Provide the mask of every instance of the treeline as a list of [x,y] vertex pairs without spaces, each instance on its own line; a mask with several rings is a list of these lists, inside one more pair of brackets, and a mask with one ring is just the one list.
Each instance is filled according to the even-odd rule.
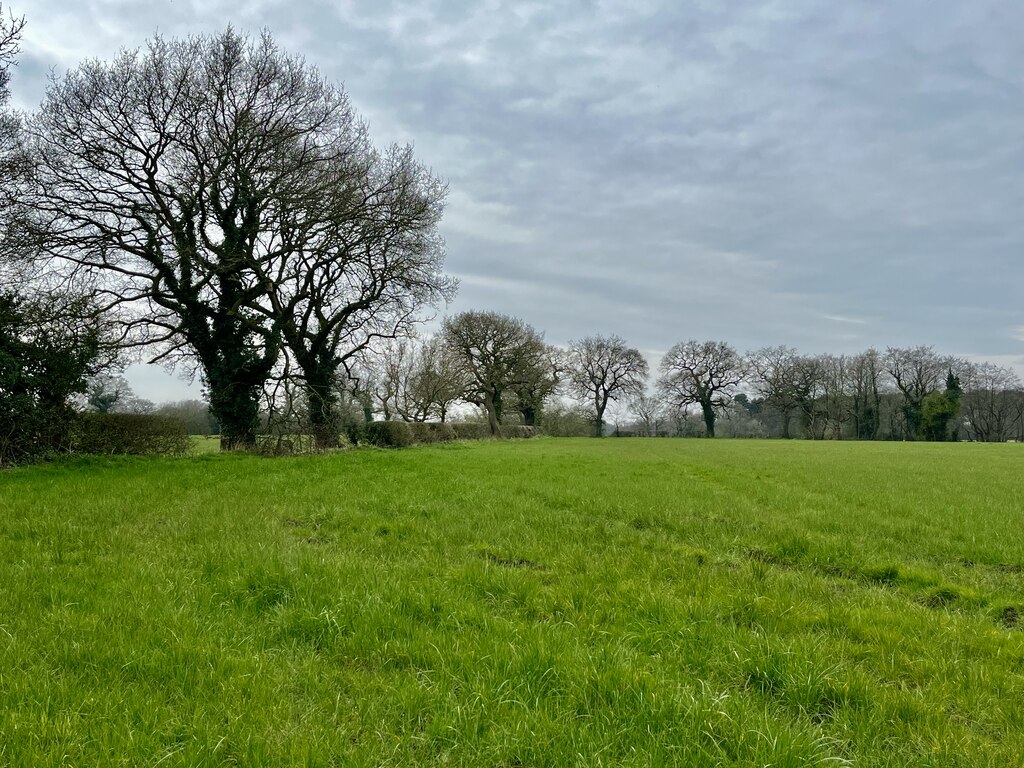
[[737,437],[764,437],[820,439],[1024,441],[1024,386],[1014,370],[988,362],[976,362],[939,354],[930,346],[867,351],[851,355],[805,355],[790,347],[769,347],[740,356],[725,344],[688,342],[675,347],[665,360],[653,394],[633,403],[633,417],[619,433],[655,436],[727,435]]
[[360,380],[364,388],[352,396],[384,418],[411,421],[444,420],[459,401],[478,406],[496,435],[500,424],[515,423],[544,427],[551,435],[713,436],[883,440],[1024,440],[1024,385],[1012,369],[940,354],[931,347],[872,349],[853,355],[808,355],[786,346],[769,347],[742,354],[725,342],[686,341],[673,346],[664,356],[654,379],[642,354],[619,337],[588,336],[563,348],[546,345],[541,334],[522,321],[495,313],[467,312],[446,320],[439,336],[423,341],[407,340],[392,342],[366,358]]

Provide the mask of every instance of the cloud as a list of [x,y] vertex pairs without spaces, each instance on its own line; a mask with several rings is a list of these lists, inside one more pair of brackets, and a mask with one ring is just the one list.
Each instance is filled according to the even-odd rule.
[[1014,355],[1024,324],[1019,295],[1024,284],[1024,147],[1020,142],[1024,17],[1012,0],[970,5],[949,0],[887,4],[784,3],[750,0],[727,4],[577,0],[517,3],[387,0],[377,3],[310,1],[133,3],[126,0],[34,1],[28,15],[25,51],[12,86],[19,105],[38,104],[49,68],[61,70],[88,56],[109,57],[121,46],[137,46],[156,29],[167,36],[216,31],[230,23],[250,32],[267,26],[285,48],[301,52],[329,78],[343,82],[378,142],[415,142],[417,155],[450,183],[451,194],[443,229],[448,241],[449,269],[463,280],[453,311],[476,307],[516,312],[557,340],[613,331],[646,348],[664,349],[682,338],[723,337],[742,349],[785,342],[810,351],[852,352],[861,347],[929,343],[943,350],[970,349]]
[[838,315],[826,314],[821,314],[821,318],[835,323],[861,325],[865,325],[869,322],[863,319]]

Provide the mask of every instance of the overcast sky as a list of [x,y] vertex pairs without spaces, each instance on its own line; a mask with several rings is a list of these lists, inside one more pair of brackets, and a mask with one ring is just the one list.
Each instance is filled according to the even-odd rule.
[[[448,310],[491,309],[521,316],[559,344],[589,333],[618,333],[655,359],[675,341],[721,337],[743,350],[782,342],[809,352],[854,352],[870,346],[932,344],[943,351],[1024,367],[1024,6],[1017,2],[921,1],[638,2],[571,0],[533,2],[281,2],[21,0],[4,4],[29,22],[12,88],[17,105],[32,109],[42,98],[50,70],[59,73],[88,57],[110,58],[121,47],[136,47],[157,31],[167,36],[219,31],[229,23],[246,32],[268,28],[284,48],[303,54],[332,79],[342,82],[379,143],[414,141],[418,158],[448,180],[451,192],[442,228],[448,244],[447,268],[462,281],[459,296]],[[185,385],[158,372],[131,371],[139,395],[157,400],[184,397]]]

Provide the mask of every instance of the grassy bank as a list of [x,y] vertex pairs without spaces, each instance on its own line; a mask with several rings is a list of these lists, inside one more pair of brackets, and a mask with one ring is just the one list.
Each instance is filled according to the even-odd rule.
[[185,459],[102,459],[0,472],[0,765],[163,765],[805,765],[1010,766],[1024,762],[1024,446],[734,441],[544,439],[273,459],[212,454]]

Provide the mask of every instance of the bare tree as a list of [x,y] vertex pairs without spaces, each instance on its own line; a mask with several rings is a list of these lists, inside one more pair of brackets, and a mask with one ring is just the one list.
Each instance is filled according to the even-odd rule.
[[304,382],[313,416],[327,416],[336,373],[350,351],[409,322],[414,311],[453,288],[439,273],[443,249],[436,230],[445,188],[412,160],[408,148],[375,153],[343,90],[328,83],[304,61],[281,52],[267,34],[253,41],[231,31],[174,42],[156,38],[142,51],[125,51],[111,63],[88,62],[52,84],[40,112],[27,124],[36,171],[26,202],[33,211],[32,230],[47,255],[79,275],[100,276],[96,291],[126,316],[133,344],[163,344],[157,358],[183,353],[197,360],[227,447],[254,444],[259,398],[287,343]]
[[[15,58],[20,48],[20,42],[25,23],[24,19],[5,15],[3,5],[0,3],[0,107],[4,107],[0,113],[0,179],[6,182],[24,171],[24,156],[20,149],[20,122],[17,116],[7,110],[6,106],[9,96],[10,69],[15,63]],[[10,201],[6,193],[10,192],[4,183],[4,198],[1,202],[5,209]]]
[[431,417],[435,417],[444,424],[451,406],[460,400],[469,385],[464,368],[445,344],[442,337],[434,336],[422,344],[419,350],[418,363],[412,384],[415,398],[421,405],[421,411]]
[[510,386],[510,390],[515,397],[515,407],[519,412],[525,426],[540,426],[542,422],[544,404],[558,389],[563,377],[566,363],[563,350],[551,345],[545,345],[543,355],[534,362],[521,369],[514,383]]
[[466,400],[483,408],[487,416],[492,436],[499,436],[504,396],[517,386],[528,381],[547,365],[547,347],[539,333],[520,319],[494,312],[468,311],[445,320],[443,328],[445,343],[456,355],[463,366],[470,384],[463,396]]
[[[413,158],[410,148],[392,148],[387,154],[367,153],[368,168],[351,182],[356,204],[347,194],[334,197],[335,210],[322,197],[316,208],[322,220],[322,229],[308,229],[307,211],[295,211],[287,230],[294,243],[290,252],[261,266],[259,275],[267,296],[264,312],[268,323],[278,323],[282,337],[302,374],[313,432],[320,447],[331,447],[339,433],[331,421],[338,399],[335,381],[340,369],[346,370],[375,340],[411,337],[422,310],[454,295],[456,283],[442,273],[444,244],[437,232],[446,188]],[[345,183],[346,168],[341,169],[338,184]]]
[[22,293],[25,282],[20,263],[25,245],[24,239],[18,230],[16,212],[20,186],[28,170],[27,156],[23,146],[21,118],[8,109],[10,70],[15,64],[25,19],[6,15],[0,3],[0,290]]
[[782,421],[782,438],[790,439],[792,417],[801,407],[802,393],[801,384],[807,380],[800,375],[800,356],[796,349],[784,346],[764,347],[747,355],[747,366],[754,388],[767,404],[775,408],[780,414]]
[[428,340],[404,339],[392,340],[378,351],[369,353],[373,396],[386,421],[395,416],[405,421],[422,422],[434,418],[444,422],[452,404],[462,398],[468,384],[464,370],[438,336]]
[[629,347],[621,337],[614,335],[609,337],[592,336],[571,342],[568,352],[567,373],[568,382],[573,394],[591,405],[594,418],[594,433],[598,438],[603,435],[604,415],[609,403],[624,398],[642,396],[649,373],[648,363],[638,349]]
[[821,385],[822,414],[824,421],[823,429],[826,434],[830,429],[832,439],[842,439],[844,426],[852,417],[852,399],[849,389],[849,374],[850,360],[847,356],[826,354],[818,357]]
[[939,356],[931,346],[920,346],[911,348],[887,348],[884,364],[894,384],[903,396],[903,404],[902,413],[905,421],[906,437],[917,439],[922,436],[922,415],[924,400],[930,393],[939,391],[952,365],[951,359]]
[[1014,433],[1013,438],[1018,442],[1024,442],[1024,390],[1019,389],[1012,392],[1011,400],[1014,411],[1014,416],[1012,422]]
[[872,348],[850,358],[846,371],[848,382],[847,386],[851,400],[851,418],[853,422],[853,432],[857,439],[877,439],[881,425],[882,358],[877,350]]
[[667,418],[664,403],[658,398],[641,392],[632,400],[630,406],[638,418],[639,431],[646,437],[656,437],[663,431],[665,422]]
[[677,344],[670,349],[661,362],[658,386],[666,402],[675,407],[698,405],[701,409],[707,437],[715,437],[716,411],[729,404],[731,392],[743,379],[745,369],[743,360],[729,344],[719,341],[700,342],[693,340]]
[[976,363],[969,365],[962,375],[963,396],[961,413],[970,439],[985,442],[1005,441],[1014,435],[1013,428],[1022,384],[1020,378],[1010,369],[990,363]]

